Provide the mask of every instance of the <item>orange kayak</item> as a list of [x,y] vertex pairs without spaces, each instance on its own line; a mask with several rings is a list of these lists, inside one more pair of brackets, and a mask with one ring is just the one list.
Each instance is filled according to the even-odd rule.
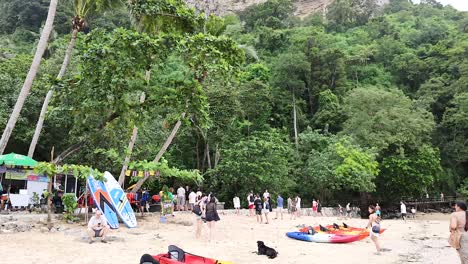
[[[349,227],[345,228],[340,226],[340,228],[338,229],[334,228],[333,225],[328,225],[330,226],[326,226],[327,230],[326,232],[321,231],[319,226],[313,227],[313,228],[316,232],[323,233],[331,234],[350,235],[359,235],[359,240],[361,240],[369,236],[370,231],[369,229],[353,227]],[[309,227],[305,227],[300,229],[300,232],[307,233],[309,232]],[[381,228],[380,233],[383,233],[386,229]]]

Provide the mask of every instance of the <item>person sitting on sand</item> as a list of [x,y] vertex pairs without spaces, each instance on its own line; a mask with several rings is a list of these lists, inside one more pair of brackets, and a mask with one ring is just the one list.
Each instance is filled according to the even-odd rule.
[[263,222],[262,213],[263,205],[262,200],[261,200],[259,195],[257,194],[255,197],[254,203],[256,215],[257,217],[257,221],[258,223],[262,223]]
[[376,213],[376,208],[372,205],[370,205],[368,209],[369,211],[369,220],[366,229],[371,228],[369,235],[372,241],[374,242],[377,252],[376,254],[379,255],[381,250],[378,239],[378,237],[380,233],[380,218]]
[[107,224],[107,220],[100,210],[97,210],[94,216],[92,216],[88,223],[87,233],[89,237],[89,242],[90,244],[94,242],[94,238],[97,237],[101,237],[101,242],[103,243],[107,243],[106,239],[105,238],[110,229],[109,225]]

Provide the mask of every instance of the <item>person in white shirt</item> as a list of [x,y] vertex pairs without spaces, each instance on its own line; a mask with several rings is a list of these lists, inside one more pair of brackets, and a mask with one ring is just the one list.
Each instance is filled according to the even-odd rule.
[[240,213],[240,199],[237,194],[233,199],[234,209],[235,207],[236,213],[238,216]]
[[186,193],[185,189],[181,186],[177,189],[177,207],[179,211],[180,211],[184,210],[185,204],[185,197]]
[[297,198],[296,196],[297,200],[296,205],[297,213],[297,217],[300,217],[301,215],[301,199],[297,194]]
[[192,190],[189,195],[188,199],[189,205],[189,210],[193,210],[194,206],[196,202],[197,194]]
[[403,201],[399,202],[401,203],[400,207],[401,211],[401,215],[404,221],[406,222],[406,217],[407,213],[406,206]]
[[105,238],[110,229],[109,224],[108,226],[107,220],[100,210],[96,210],[95,216],[92,216],[88,223],[87,232],[87,233],[89,237],[89,242],[90,244],[94,242],[94,238],[97,237],[101,237],[101,242],[103,243],[107,243],[106,239]]
[[270,196],[269,192],[267,191],[269,190],[265,190],[264,194],[263,195],[264,200],[265,198],[269,198]]

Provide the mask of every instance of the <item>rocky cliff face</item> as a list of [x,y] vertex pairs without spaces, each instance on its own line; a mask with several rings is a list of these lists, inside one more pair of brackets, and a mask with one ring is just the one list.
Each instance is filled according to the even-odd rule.
[[[208,13],[214,13],[220,15],[241,11],[248,7],[252,5],[258,4],[268,1],[266,0],[187,0],[187,3],[193,6],[199,10],[209,10]],[[295,15],[303,17],[315,12],[325,12],[328,5],[329,5],[335,0],[297,0],[293,2],[296,8]]]

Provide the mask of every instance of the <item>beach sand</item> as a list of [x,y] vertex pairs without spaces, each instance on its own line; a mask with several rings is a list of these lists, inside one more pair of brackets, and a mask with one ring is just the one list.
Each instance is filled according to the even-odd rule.
[[[346,244],[320,244],[293,240],[286,237],[285,232],[296,231],[298,225],[322,225],[345,222],[351,226],[365,227],[367,221],[363,219],[353,219],[345,220],[332,217],[320,217],[304,216],[295,220],[290,220],[287,214],[284,220],[272,220],[270,224],[257,224],[255,219],[244,215],[238,216],[231,213],[220,213],[221,221],[216,223],[215,240],[207,242],[208,226],[203,224],[203,238],[199,240],[194,239],[195,225],[181,225],[194,223],[194,215],[190,213],[177,213],[168,223],[159,223],[159,216],[148,216],[139,220],[139,227],[134,229],[120,228],[111,232],[110,242],[106,244],[97,242],[90,245],[85,238],[85,227],[78,224],[73,225],[58,223],[63,231],[52,233],[41,233],[37,228],[29,232],[1,234],[0,252],[2,252],[1,263],[71,263],[82,264],[139,263],[140,256],[146,253],[155,254],[166,252],[168,245],[174,244],[191,253],[237,263],[286,263],[295,264],[326,263],[371,263],[375,264],[386,263],[444,263],[456,264],[460,263],[455,250],[449,247],[447,242],[449,215],[423,215],[414,220],[383,220],[382,227],[388,229],[380,238],[382,247],[391,250],[375,256],[375,249],[369,238],[362,241]],[[257,250],[256,240],[263,240],[267,246],[275,248],[280,254],[273,260],[251,253]]]

